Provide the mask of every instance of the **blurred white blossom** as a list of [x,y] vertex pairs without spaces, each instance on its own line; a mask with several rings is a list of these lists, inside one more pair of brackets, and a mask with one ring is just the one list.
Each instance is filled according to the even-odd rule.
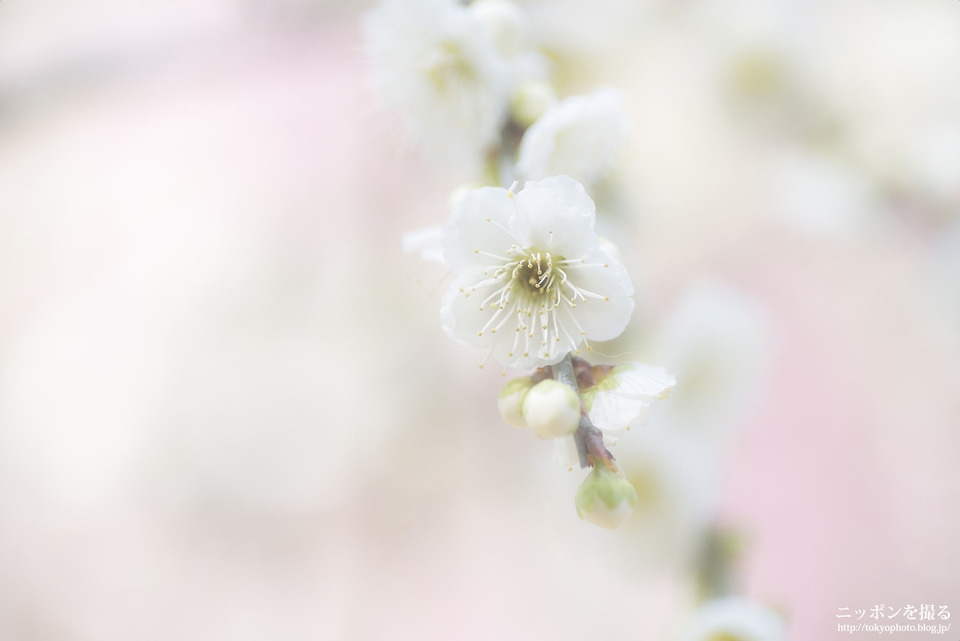
[[673,311],[664,321],[656,339],[656,360],[663,363],[677,377],[677,384],[671,394],[671,402],[664,406],[666,418],[678,428],[694,431],[715,441],[724,437],[733,423],[744,415],[749,396],[754,394],[771,345],[770,322],[760,306],[747,296],[724,284],[713,281],[703,281],[691,288],[676,305]]
[[524,179],[537,179],[552,175],[566,174],[588,186],[609,172],[622,145],[626,129],[626,119],[622,106],[622,99],[619,93],[610,89],[600,89],[588,95],[568,98],[552,106],[526,131],[520,144],[517,171]]
[[672,426],[659,420],[651,425],[630,432],[630,437],[617,444],[614,451],[625,476],[636,490],[638,498],[632,517],[625,526],[629,537],[629,557],[645,571],[667,568],[675,569],[688,566],[694,558],[705,526],[710,522],[717,484],[717,458],[713,449],[707,447],[693,434],[678,431]]
[[385,0],[367,16],[365,23],[365,44],[372,63],[372,77],[375,88],[386,102],[405,116],[413,134],[427,151],[442,161],[474,166],[482,160],[488,148],[496,145],[500,129],[505,119],[511,81],[508,64],[498,50],[482,16],[451,0]]
[[773,164],[772,203],[775,213],[797,228],[808,233],[848,236],[867,228],[877,214],[878,202],[873,186],[864,174],[825,155],[808,152],[782,152]]
[[769,607],[741,597],[725,597],[708,602],[697,611],[682,637],[682,641],[714,641],[719,638],[728,641],[782,641],[786,639],[786,628],[781,616]]
[[432,226],[405,232],[400,240],[404,253],[417,253],[422,261],[444,264],[441,242],[441,226]]

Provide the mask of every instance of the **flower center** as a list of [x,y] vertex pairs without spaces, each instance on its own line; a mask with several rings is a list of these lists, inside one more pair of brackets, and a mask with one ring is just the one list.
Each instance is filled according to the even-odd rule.
[[725,631],[713,632],[708,638],[707,641],[741,641],[741,637],[737,636]]
[[436,47],[427,63],[427,74],[431,82],[439,92],[453,92],[463,83],[472,82],[475,75],[473,67],[460,50],[454,43],[445,42]]
[[536,250],[532,250],[515,265],[512,275],[513,281],[518,284],[532,297],[539,297],[550,293],[557,285],[557,274],[558,270],[554,268],[553,258],[550,253]]

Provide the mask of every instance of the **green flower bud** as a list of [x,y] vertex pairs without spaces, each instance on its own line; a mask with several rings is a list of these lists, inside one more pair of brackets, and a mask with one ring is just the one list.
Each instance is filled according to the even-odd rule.
[[519,84],[512,97],[510,107],[513,120],[523,127],[529,127],[553,105],[557,102],[557,96],[551,85],[542,81],[532,80]]
[[501,390],[498,399],[498,408],[503,419],[508,425],[520,428],[524,428],[528,426],[522,411],[523,402],[527,394],[533,385],[529,377],[518,377],[507,382]]
[[522,413],[527,424],[538,437],[545,439],[555,438],[572,434],[578,428],[580,420],[580,401],[576,392],[567,385],[551,379],[547,379],[538,383],[530,389],[522,403]]
[[601,463],[597,463],[578,489],[575,496],[575,503],[578,514],[581,518],[603,528],[614,529],[618,527],[629,517],[637,503],[638,497],[635,489],[623,476],[611,470]]

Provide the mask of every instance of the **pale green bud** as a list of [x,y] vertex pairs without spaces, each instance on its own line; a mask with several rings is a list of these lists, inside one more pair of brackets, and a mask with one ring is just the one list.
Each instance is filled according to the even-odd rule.
[[520,428],[528,427],[522,411],[523,402],[527,394],[533,385],[529,377],[520,377],[508,381],[501,390],[498,399],[498,408],[503,419],[508,425]]
[[520,84],[514,92],[511,102],[511,114],[515,122],[522,126],[527,127],[531,125],[538,119],[553,105],[558,101],[555,91],[549,83],[537,80],[531,80]]
[[470,4],[468,10],[482,21],[494,45],[502,56],[511,58],[525,47],[526,43],[527,28],[523,11],[515,4],[507,0],[476,0]]
[[522,413],[527,424],[538,437],[545,439],[555,438],[572,434],[578,428],[580,420],[580,401],[578,395],[571,387],[550,378],[538,383],[530,389],[523,401]]
[[598,462],[578,489],[575,496],[575,503],[578,514],[581,518],[603,528],[614,529],[618,527],[629,517],[637,503],[638,497],[635,489],[624,477]]

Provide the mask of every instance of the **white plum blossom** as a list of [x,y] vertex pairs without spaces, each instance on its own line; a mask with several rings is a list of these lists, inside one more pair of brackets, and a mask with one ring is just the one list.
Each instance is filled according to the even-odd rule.
[[533,46],[530,25],[525,12],[516,4],[507,0],[475,0],[469,4],[468,10],[481,20],[497,50],[509,63],[507,71],[511,91],[516,91],[516,87],[522,82],[535,80],[545,80],[548,74],[549,63],[546,57]]
[[771,209],[789,224],[804,232],[835,237],[849,236],[867,228],[877,216],[880,204],[867,175],[823,154],[795,150],[779,153],[772,163],[773,176],[770,184],[772,200]]
[[545,176],[563,174],[568,175],[586,185],[590,185],[608,173],[622,144],[626,129],[626,121],[620,94],[612,89],[600,89],[588,95],[571,97],[557,103],[548,109],[525,133],[520,145],[517,172],[525,179],[539,179]]
[[505,367],[528,368],[551,365],[589,341],[612,340],[625,329],[633,310],[633,286],[623,265],[600,249],[600,241],[594,229],[595,206],[580,184],[565,175],[527,183],[521,192],[491,187],[474,190],[459,200],[441,234],[445,260],[458,276],[440,305],[444,330],[459,343],[488,348],[495,359]]
[[786,639],[786,627],[782,617],[769,607],[742,597],[724,597],[707,603],[698,610],[682,638],[683,641],[713,641],[718,638],[727,641],[782,641]]
[[410,231],[404,233],[401,240],[402,249],[404,253],[417,253],[422,261],[443,264],[444,262],[441,246],[441,226],[432,226]]
[[718,486],[717,467],[718,461],[709,448],[703,447],[696,435],[678,431],[658,420],[643,428],[631,431],[629,440],[613,448],[623,474],[636,490],[638,499],[627,527],[631,544],[629,553],[621,560],[636,564],[637,571],[652,572],[669,568],[675,570],[686,567],[701,544],[703,531],[710,521]]
[[663,368],[639,363],[630,363],[611,367],[607,366],[593,367],[594,371],[601,370],[603,374],[595,378],[595,384],[582,391],[583,399],[591,422],[605,433],[638,427],[645,423],[652,403],[656,400],[665,398],[669,391],[676,383],[676,378]]
[[655,337],[657,360],[665,364],[677,377],[678,383],[671,393],[671,402],[665,406],[665,419],[676,428],[698,433],[704,439],[717,443],[722,442],[733,426],[739,424],[759,388],[773,342],[771,322],[762,306],[751,297],[721,282],[704,280],[690,288],[678,302]]
[[365,44],[372,63],[372,77],[375,88],[388,105],[405,115],[415,138],[430,152],[442,160],[471,166],[482,159],[486,150],[498,143],[500,129],[506,119],[511,79],[508,64],[496,47],[481,16],[452,0],[384,0],[365,20]]

